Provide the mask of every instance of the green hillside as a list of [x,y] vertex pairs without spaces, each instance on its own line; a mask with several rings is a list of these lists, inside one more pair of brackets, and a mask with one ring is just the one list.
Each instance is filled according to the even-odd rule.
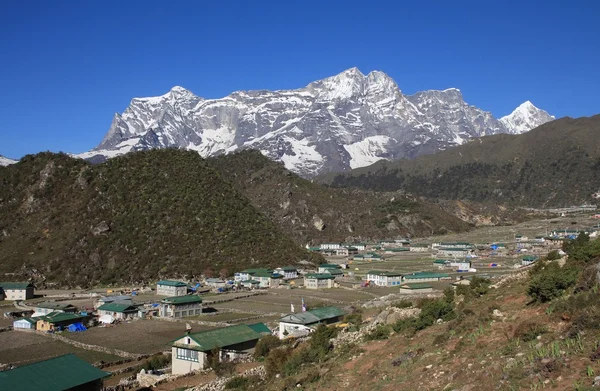
[[355,189],[334,189],[303,179],[287,170],[283,165],[270,160],[257,151],[247,150],[236,153],[208,159],[207,163],[216,169],[253,203],[255,207],[266,215],[299,243],[320,243],[326,241],[345,241],[377,239],[410,235],[415,236],[426,236],[439,233],[464,231],[471,227],[453,214],[444,211],[438,204],[426,202],[413,197],[408,197],[398,192],[380,193]]
[[403,190],[413,194],[427,197],[457,200],[486,201],[533,207],[568,206],[594,201],[591,195],[600,189],[600,115],[587,118],[563,118],[543,125],[523,135],[496,135],[473,140],[466,144],[432,155],[422,156],[414,160],[384,161],[343,174],[331,174],[318,180],[336,187],[353,187],[381,191]]
[[[192,277],[210,269],[218,273],[223,267],[229,272],[252,265],[275,266],[311,259],[311,255],[298,246],[215,171],[197,153],[178,150],[155,150],[129,154],[95,166],[63,154],[44,153],[26,156],[17,164],[0,169],[0,278],[11,279],[26,276],[73,286],[85,286],[125,282],[140,283],[166,277]],[[16,272],[24,276],[8,274]]]

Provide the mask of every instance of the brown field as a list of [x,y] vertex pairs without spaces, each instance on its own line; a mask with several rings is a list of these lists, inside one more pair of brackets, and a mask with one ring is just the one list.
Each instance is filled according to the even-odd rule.
[[[176,338],[185,334],[185,323],[165,321],[156,320],[140,320],[128,323],[119,324],[113,327],[97,327],[89,329],[86,332],[66,334],[67,337],[77,341],[89,344],[104,346],[110,348],[122,350],[133,353],[144,354],[150,354],[159,352],[170,349],[169,342]],[[210,329],[209,327],[192,324],[192,332],[200,331]]]
[[49,337],[30,332],[16,331],[0,332],[0,363],[26,364],[70,353],[73,353],[87,362],[94,363],[99,361],[103,361],[107,362],[119,360],[121,357],[99,352],[84,350]]
[[189,317],[184,319],[189,319],[200,320],[210,322],[229,322],[249,317],[255,316],[256,314],[249,313],[235,312],[224,312],[220,313],[217,313],[213,315],[206,314]]

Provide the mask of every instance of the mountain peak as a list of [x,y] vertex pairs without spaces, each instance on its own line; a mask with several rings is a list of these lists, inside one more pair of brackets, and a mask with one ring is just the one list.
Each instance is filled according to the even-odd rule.
[[531,101],[527,100],[521,104],[510,114],[499,119],[508,130],[511,133],[520,134],[528,131],[547,122],[551,121],[556,118],[545,111],[536,107]]
[[17,163],[17,161],[9,158],[3,157],[5,156],[0,155],[0,166],[6,166]]

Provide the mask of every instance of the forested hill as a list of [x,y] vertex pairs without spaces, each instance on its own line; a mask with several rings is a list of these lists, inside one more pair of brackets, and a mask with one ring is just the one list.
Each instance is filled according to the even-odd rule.
[[468,230],[470,226],[451,213],[444,211],[438,204],[426,202],[414,197],[407,197],[399,192],[381,193],[356,189],[334,189],[314,183],[286,170],[284,166],[265,157],[258,151],[246,150],[228,155],[207,159],[207,163],[216,169],[242,193],[251,200],[255,207],[266,215],[299,243],[320,243],[326,241],[364,241],[392,237],[419,236]]
[[486,201],[533,207],[568,206],[595,201],[591,195],[600,190],[600,114],[592,117],[564,118],[547,123],[521,135],[497,135],[475,139],[466,144],[432,155],[422,156],[414,160],[384,161],[346,173],[326,175],[318,180],[323,183],[327,183],[335,187],[353,187],[381,191],[403,190],[413,194],[434,198]]
[[314,255],[309,254],[287,236],[212,168],[197,153],[178,150],[155,150],[128,154],[96,166],[61,154],[44,153],[26,156],[19,163],[0,169],[0,279],[15,279],[35,275],[38,281],[45,280],[71,286],[150,281],[165,277],[192,277],[210,269],[217,273],[224,268],[230,273],[237,269],[255,265],[269,266],[294,264],[302,260],[313,260]]

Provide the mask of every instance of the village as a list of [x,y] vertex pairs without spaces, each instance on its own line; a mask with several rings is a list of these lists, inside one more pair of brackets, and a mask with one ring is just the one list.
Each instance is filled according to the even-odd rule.
[[[344,330],[349,326],[344,320],[353,307],[375,302],[440,296],[446,288],[469,284],[474,277],[493,280],[516,270],[531,267],[540,258],[554,252],[559,257],[563,255],[561,248],[564,240],[573,239],[582,232],[597,238],[600,228],[593,217],[585,216],[530,222],[511,227],[485,227],[466,233],[419,239],[399,238],[382,240],[372,243],[323,243],[306,249],[323,255],[327,262],[318,265],[302,264],[240,270],[229,276],[207,277],[197,281],[168,278],[147,286],[84,290],[39,290],[30,282],[0,282],[0,364],[16,382],[26,382],[32,375],[48,366],[56,370],[80,367],[83,374],[80,382],[90,389],[114,390],[150,386],[160,389],[161,384],[181,384],[188,386],[207,379],[210,363],[215,357],[222,362],[251,362],[253,349],[263,336],[272,335],[280,339],[301,339],[310,335],[318,325],[324,324]],[[139,371],[139,364],[157,355],[171,358],[162,367]]]

